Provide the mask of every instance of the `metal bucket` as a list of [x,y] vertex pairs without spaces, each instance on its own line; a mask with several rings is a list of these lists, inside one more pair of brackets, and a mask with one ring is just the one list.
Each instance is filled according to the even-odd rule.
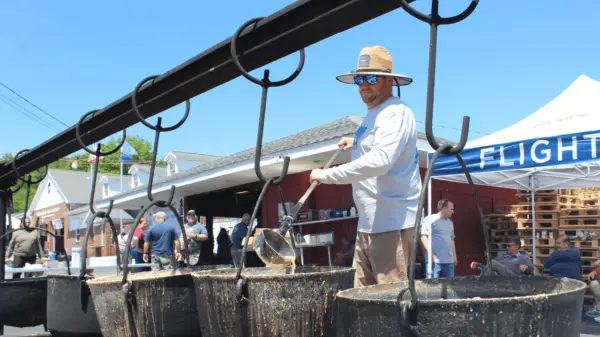
[[[166,271],[157,271],[136,273],[128,275],[131,285],[132,312],[130,316],[126,304],[126,295],[122,285],[122,276],[103,277],[87,281],[91,292],[101,331],[104,336],[119,337],[143,336],[162,337],[172,336],[177,337],[196,337],[201,335],[193,283],[190,273],[196,270],[207,270],[221,268],[231,268],[230,264],[225,266],[206,266]],[[129,316],[133,319],[133,326],[138,334],[133,333]]]
[[[245,268],[242,275],[246,280],[247,300],[246,304],[248,333],[249,337],[301,336],[305,337],[330,336],[336,320],[334,301],[335,295],[338,291],[351,288],[353,284],[355,269],[340,267],[297,267],[292,275],[289,269]],[[236,269],[228,269],[208,272],[191,273],[196,289],[196,300],[200,324],[205,331],[204,337],[229,337],[238,335],[237,327],[240,320],[237,310],[236,291]]]
[[411,302],[410,292],[404,291],[399,304],[398,299],[401,291],[408,288],[408,282],[401,282],[390,285],[378,285],[341,291],[336,298],[339,315],[345,319],[338,322],[336,337],[438,336],[469,337],[475,336],[496,337],[542,337],[546,336],[579,337],[580,331],[582,309],[586,284],[577,280],[536,276],[530,277],[467,277],[416,280],[415,285],[418,299],[412,322],[404,310]]
[[[106,219],[109,223],[113,239],[113,244],[118,247],[117,233],[114,223],[110,217],[110,205],[108,213],[96,212],[86,220],[86,233],[80,258],[80,270],[78,276],[72,275],[66,251],[62,249],[67,261],[67,267],[68,275],[48,275],[48,298],[47,302],[48,320],[47,326],[52,336],[65,337],[102,337],[96,313],[87,283],[88,276],[87,259],[88,242],[93,228],[93,222],[97,217]],[[120,257],[117,253],[115,265],[120,266]]]
[[31,327],[46,324],[47,277],[36,277],[34,278],[29,278],[9,279],[0,281],[0,326],[4,325],[16,327]]
[[85,282],[81,282],[79,276],[73,275],[48,275],[48,297],[47,304],[48,320],[47,327],[53,337],[73,337],[77,336],[102,337],[97,319],[92,297],[90,296],[88,287]]

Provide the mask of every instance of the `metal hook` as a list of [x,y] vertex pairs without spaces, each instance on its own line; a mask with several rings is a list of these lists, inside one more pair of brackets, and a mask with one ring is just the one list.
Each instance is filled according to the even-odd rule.
[[14,192],[18,191],[25,183],[36,184],[40,183],[47,176],[48,172],[48,166],[46,165],[45,167],[46,169],[39,179],[35,181],[31,180],[31,174],[28,175],[28,180],[24,179],[24,175],[20,174],[16,165],[16,161],[21,155],[30,151],[29,149],[25,149],[18,152],[13,159],[11,163],[12,165],[13,170],[15,173],[18,179],[22,181],[24,183],[16,190],[12,192]]
[[[255,154],[255,172],[260,181],[264,184],[267,180],[261,171],[260,160],[262,152],[262,144],[267,97],[269,87],[275,87],[282,86],[291,82],[298,77],[303,68],[305,60],[305,53],[304,49],[300,49],[300,60],[296,70],[288,77],[279,81],[271,81],[269,78],[269,70],[265,70],[262,81],[251,75],[244,69],[239,60],[237,49],[237,43],[241,32],[251,25],[255,28],[258,22],[265,18],[260,17],[249,20],[239,27],[231,39],[231,54],[232,60],[243,76],[250,81],[262,87],[262,94],[256,147]],[[276,185],[281,184],[287,175],[289,166],[290,158],[285,156],[281,173],[278,179],[272,180],[271,184]]]
[[[116,228],[112,219],[108,213],[104,212],[98,212],[87,219],[86,226],[86,230],[85,237],[82,248],[81,262],[80,273],[79,277],[80,281],[84,282],[85,280],[87,270],[86,266],[87,254],[87,248],[89,237],[91,237],[91,233],[93,232],[93,224],[95,219],[98,218],[107,220],[109,223],[113,238],[113,244],[118,248],[118,236],[116,232]],[[120,254],[116,254],[117,264],[117,268],[118,272],[123,270]]]
[[13,171],[16,173],[18,179],[22,181],[22,184],[15,192],[17,191],[26,184],[27,186],[22,222],[24,223],[27,215],[31,186],[35,184],[39,184],[40,182],[44,180],[48,173],[48,166],[45,166],[46,169],[41,177],[37,180],[32,180],[32,175],[28,174],[26,179],[20,174],[16,165],[16,160],[24,153],[28,152],[30,150],[28,149],[21,151],[17,153],[12,162]]
[[[430,41],[429,58],[428,81],[427,95],[426,116],[426,136],[429,143],[434,150],[437,150],[440,146],[433,133],[433,111],[434,95],[437,46],[437,26],[444,24],[452,24],[463,20],[469,16],[475,9],[480,0],[473,0],[467,9],[458,15],[448,18],[443,18],[439,16],[439,0],[432,0],[432,4],[431,15],[426,15],[414,9],[408,4],[406,0],[400,0],[400,4],[404,10],[414,17],[430,25]],[[453,155],[461,152],[466,144],[468,137],[470,117],[464,115],[462,126],[460,139],[457,145],[447,150],[445,154]]]
[[[154,180],[154,175],[156,166],[158,151],[159,140],[161,132],[168,132],[177,129],[186,122],[190,112],[190,104],[189,100],[186,100],[186,110],[182,119],[174,125],[169,127],[162,127],[162,118],[158,117],[156,126],[147,122],[141,114],[138,108],[137,101],[137,94],[142,86],[149,81],[155,82],[154,81],[159,75],[153,75],[142,80],[135,88],[131,95],[131,99],[132,107],[141,122],[149,128],[155,131],[155,135],[149,179],[147,186],[147,194],[148,198],[151,202],[155,202],[152,192]],[[159,201],[155,204],[159,207],[166,207],[171,204],[174,197],[175,189],[175,185],[172,185],[167,201]]]
[[[181,229],[181,233],[183,237],[184,245],[183,252],[187,253],[189,250],[187,236],[183,222],[183,220],[173,205],[169,204],[165,206],[163,206],[164,201],[157,200],[150,203],[142,209],[135,219],[132,226],[130,228],[128,238],[126,243],[126,247],[131,247],[131,245],[135,230],[142,217],[153,207],[155,206],[163,208],[169,208],[172,213],[174,214]],[[125,250],[124,262],[122,284],[124,287],[128,282],[127,277],[129,264],[130,250]],[[189,254],[185,254],[186,262],[189,266]]]
[[78,122],[75,127],[76,135],[76,139],[79,143],[81,145],[82,149],[91,154],[96,156],[96,160],[101,156],[108,156],[115,153],[121,149],[124,144],[126,140],[126,129],[123,129],[123,136],[120,143],[112,150],[104,153],[100,151],[101,144],[98,144],[97,150],[92,150],[87,147],[83,141],[80,131],[80,127],[84,120],[98,111],[99,110],[92,110],[82,116]]
[[[489,239],[486,224],[478,194],[469,172],[460,154],[467,141],[469,125],[469,117],[463,117],[463,124],[459,143],[453,147],[447,144],[440,145],[436,140],[432,130],[435,77],[435,68],[437,49],[437,26],[441,24],[452,24],[463,20],[470,15],[478,4],[478,0],[472,0],[471,5],[461,14],[448,18],[441,18],[438,13],[439,5],[439,0],[433,0],[432,5],[431,15],[427,16],[411,8],[405,0],[401,0],[401,6],[410,14],[416,18],[431,25],[430,40],[427,101],[426,116],[426,134],[429,144],[436,150],[429,163],[422,185],[422,189],[417,210],[414,235],[410,258],[409,273],[409,289],[411,297],[411,303],[404,307],[404,316],[409,317],[411,322],[410,327],[413,332],[416,325],[416,319],[414,315],[417,309],[418,296],[415,287],[415,263],[417,251],[417,243],[420,235],[421,219],[425,202],[427,187],[430,181],[435,163],[441,154],[452,155],[456,156],[462,167],[474,195],[483,230],[486,247],[486,255],[490,261]],[[397,301],[401,301],[401,295]]]
[[113,149],[107,152],[101,152],[102,143],[98,143],[96,149],[92,150],[87,147],[83,141],[80,131],[80,127],[84,120],[99,110],[92,110],[82,116],[76,125],[75,129],[76,133],[76,139],[84,150],[94,156],[94,165],[91,185],[89,206],[90,208],[90,212],[97,217],[103,218],[109,215],[112,210],[114,201],[110,200],[108,208],[106,212],[105,211],[97,212],[94,208],[95,193],[97,182],[97,176],[99,169],[99,161],[101,156],[108,156],[115,153],[121,149],[125,142],[127,137],[126,133],[126,129],[123,129],[123,135],[119,144]]

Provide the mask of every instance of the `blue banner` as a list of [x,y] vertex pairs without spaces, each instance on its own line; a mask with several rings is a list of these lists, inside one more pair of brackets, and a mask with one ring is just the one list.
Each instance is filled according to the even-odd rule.
[[[508,143],[485,146],[475,148],[463,149],[461,155],[470,173],[502,171],[540,167],[552,166],[599,161],[597,140],[600,140],[600,131],[593,131],[532,139]],[[463,170],[455,156],[440,155],[435,163],[432,175],[439,176],[463,174]],[[434,153],[428,154],[429,161]]]
[[131,156],[133,155],[137,155],[138,153],[128,141],[125,141],[121,149],[120,157],[120,161],[123,162],[131,162]]

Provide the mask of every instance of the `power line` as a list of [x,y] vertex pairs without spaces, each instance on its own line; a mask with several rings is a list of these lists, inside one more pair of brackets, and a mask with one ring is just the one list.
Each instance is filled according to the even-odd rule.
[[31,112],[26,112],[12,105],[4,99],[0,97],[0,101],[4,103],[15,110],[21,113],[35,121],[41,125],[55,132],[61,132],[56,127],[46,124],[36,116],[31,114]]
[[[438,128],[450,129],[451,130],[461,131],[463,130],[454,127],[450,127],[438,125],[433,125],[433,127]],[[472,130],[469,130],[469,133],[474,133],[484,135],[489,135],[489,133],[485,133]],[[421,121],[417,121],[417,123],[423,124],[425,123]]]
[[42,109],[19,94],[12,89],[1,82],[0,81],[0,85],[1,85],[25,101],[39,110],[56,121],[62,124],[66,127],[70,127],[67,124],[56,118]]
[[[33,112],[22,106],[10,98],[5,95],[1,93],[0,92],[0,97],[5,97],[3,98],[13,103],[10,105],[13,109],[17,109],[16,106],[20,109],[22,113],[26,112],[27,113],[33,118],[37,118],[40,122],[42,122],[48,126],[46,127],[52,127],[52,130],[60,132],[57,127],[40,118],[39,115]],[[7,102],[3,100],[5,104]]]

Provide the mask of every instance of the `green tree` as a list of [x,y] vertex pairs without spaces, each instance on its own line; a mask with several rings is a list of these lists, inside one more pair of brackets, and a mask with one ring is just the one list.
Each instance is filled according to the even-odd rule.
[[[89,172],[91,165],[86,164],[89,154],[86,152],[81,154],[75,155],[58,160],[48,165],[48,168]],[[132,156],[132,162],[141,161],[152,161],[152,146],[151,142],[137,135],[135,136],[128,136],[127,140],[138,154]],[[117,152],[103,158],[100,162],[98,173],[120,174],[120,151]],[[24,211],[26,192],[26,184],[13,195],[13,213],[20,213]],[[111,138],[106,144],[102,144],[101,151],[105,152],[109,151],[117,146],[122,138]],[[44,168],[30,173],[33,181],[38,181],[46,169]],[[14,158],[13,154],[8,153],[0,156],[0,162],[9,161]],[[32,184],[29,199],[30,204],[37,190],[38,184]],[[126,176],[131,164],[124,163],[123,174]],[[157,161],[157,166],[161,167],[165,167],[166,163],[162,161]],[[72,164],[76,159],[79,163],[77,168],[73,169]],[[20,186],[22,182],[20,180],[16,186]]]

